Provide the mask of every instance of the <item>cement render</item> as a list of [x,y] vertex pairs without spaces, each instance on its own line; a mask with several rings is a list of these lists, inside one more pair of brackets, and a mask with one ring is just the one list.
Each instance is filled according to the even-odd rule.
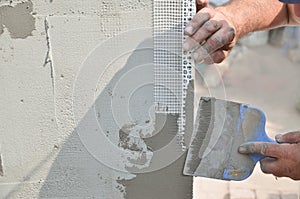
[[[138,54],[131,56],[133,50],[142,44],[143,39],[149,44],[147,40],[151,35],[152,17],[152,1],[147,0],[135,1],[69,1],[33,1],[0,1],[0,8],[1,12],[0,37],[1,93],[5,93],[5,97],[0,98],[2,112],[0,128],[1,160],[0,191],[0,198],[125,198],[126,194],[137,195],[137,190],[126,189],[126,184],[119,184],[120,180],[135,182],[136,175],[129,172],[119,171],[109,167],[99,161],[82,142],[79,131],[90,129],[90,123],[94,118],[94,110],[98,110],[97,118],[105,130],[104,135],[118,147],[120,125],[111,123],[114,119],[105,114],[109,110],[105,100],[112,100],[110,85],[114,85],[129,69],[137,65],[152,62],[153,51],[146,49]],[[74,112],[74,90],[84,63],[91,52],[100,45],[116,35],[139,28],[148,29],[149,34],[140,35],[141,40],[133,39],[130,51],[121,51],[126,49],[119,45],[120,41],[115,40],[104,51],[117,59],[108,66],[100,67],[99,84],[94,85],[96,96],[91,102],[84,99],[76,108],[83,113],[77,116]],[[127,157],[123,157],[120,162],[125,171],[135,165],[141,169],[146,168],[151,156],[147,156],[143,153],[131,157],[129,153]],[[174,182],[179,182],[183,185],[165,195],[174,195],[183,187],[191,199],[192,179],[188,177],[183,181],[174,176]],[[145,131],[143,136],[149,136],[148,133],[152,128],[154,116],[142,118],[145,114],[135,111],[135,107],[131,104],[130,109],[135,117],[145,122],[150,129]],[[152,183],[156,185],[157,193],[163,192],[160,180],[161,174],[148,172],[147,177],[152,177]],[[141,89],[135,93],[135,103],[140,103],[140,96],[149,98],[153,92],[145,85],[145,90]],[[145,185],[143,192],[150,194],[156,190],[150,189]],[[141,142],[139,146],[148,151],[147,144]],[[180,166],[174,166],[177,170],[177,176],[181,176]],[[153,143],[162,148],[165,143]],[[140,110],[149,112],[140,104]],[[107,55],[100,55],[104,62]],[[87,77],[84,81],[88,82],[92,75]],[[113,103],[124,103],[118,100]],[[139,180],[146,179],[142,175]],[[156,164],[161,162],[156,158]],[[151,105],[151,100],[146,104]]]

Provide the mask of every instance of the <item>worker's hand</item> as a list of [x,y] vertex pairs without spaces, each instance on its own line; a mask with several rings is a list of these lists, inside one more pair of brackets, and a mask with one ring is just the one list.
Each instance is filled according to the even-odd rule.
[[239,147],[239,152],[243,154],[260,154],[268,157],[263,159],[260,161],[261,169],[264,173],[271,174],[278,177],[289,177],[295,180],[300,180],[300,132],[294,132],[281,135],[277,135],[276,139],[279,144],[274,143],[258,142],[251,142],[243,144]]
[[237,39],[235,33],[235,28],[232,22],[224,15],[220,12],[208,7],[204,7],[206,8],[201,9],[188,24],[185,29],[185,34],[189,36],[184,43],[183,47],[185,51],[193,51],[193,57],[196,63],[200,63],[204,60],[206,63],[211,64],[212,62],[219,63],[223,61],[226,57],[228,53],[236,43]]

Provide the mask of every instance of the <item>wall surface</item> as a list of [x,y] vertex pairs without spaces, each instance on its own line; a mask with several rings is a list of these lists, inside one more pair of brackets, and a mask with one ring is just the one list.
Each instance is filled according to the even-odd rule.
[[62,1],[52,0],[1,0],[0,5],[0,99],[0,198],[150,198],[192,198],[192,177],[182,177],[184,156],[176,142],[177,123],[176,115],[155,115],[153,109],[153,71],[152,8],[152,0],[91,0],[87,1],[77,0],[66,0]]

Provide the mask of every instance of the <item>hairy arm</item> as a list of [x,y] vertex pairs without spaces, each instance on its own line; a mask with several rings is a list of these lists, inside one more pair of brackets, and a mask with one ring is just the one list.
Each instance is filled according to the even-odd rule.
[[289,24],[289,17],[288,13],[290,12],[291,6],[287,7],[287,5],[282,3],[277,0],[232,0],[231,2],[223,6],[216,8],[216,10],[222,13],[230,19],[236,29],[236,35],[239,39],[250,32],[268,29],[274,28],[285,25]]
[[[186,51],[191,51],[195,62],[199,63],[203,61],[206,63],[219,63],[224,60],[232,48],[240,38],[251,32],[269,29],[287,25],[295,25],[300,24],[300,4],[286,4],[282,3],[277,0],[231,0],[229,3],[215,9],[209,7],[205,7],[199,10],[198,12],[188,24],[185,30],[185,34],[189,36],[183,44],[183,49]],[[201,0],[197,0],[198,6],[200,5]]]

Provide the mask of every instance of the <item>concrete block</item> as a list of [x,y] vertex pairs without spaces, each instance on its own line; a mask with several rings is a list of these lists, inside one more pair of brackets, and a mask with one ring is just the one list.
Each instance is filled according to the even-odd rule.
[[282,199],[281,195],[279,194],[268,194],[268,195],[267,199]]
[[257,189],[259,190],[255,190],[257,199],[280,199],[281,195],[282,194],[278,191],[272,191],[261,189]]
[[230,189],[230,199],[256,199],[255,190],[245,189]]
[[281,199],[299,199],[299,195],[295,193],[281,193]]

